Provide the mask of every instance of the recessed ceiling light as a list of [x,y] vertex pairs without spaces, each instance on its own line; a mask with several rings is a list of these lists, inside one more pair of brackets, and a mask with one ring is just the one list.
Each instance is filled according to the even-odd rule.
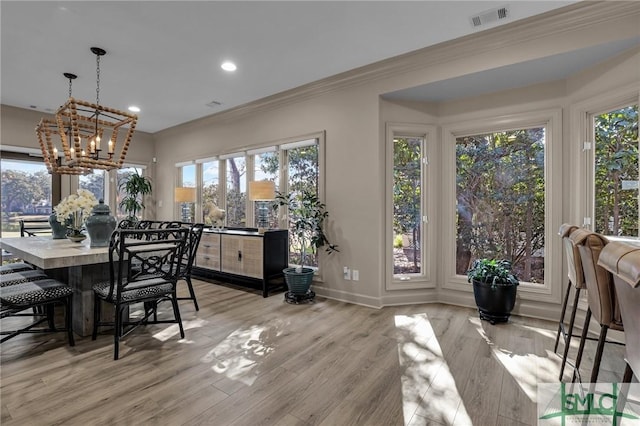
[[129,106],[128,109],[129,111],[134,112],[140,112],[140,108],[136,106]]
[[233,62],[227,61],[223,63],[222,62],[221,68],[226,71],[234,71],[238,68],[237,67]]

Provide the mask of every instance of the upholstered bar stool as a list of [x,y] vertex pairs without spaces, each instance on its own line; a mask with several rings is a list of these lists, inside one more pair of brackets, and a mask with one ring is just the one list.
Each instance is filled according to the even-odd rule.
[[582,263],[588,298],[588,310],[587,310],[573,376],[574,381],[579,370],[591,318],[593,316],[600,326],[600,332],[590,382],[593,383],[597,382],[600,364],[608,330],[612,329],[620,331],[624,330],[616,297],[611,273],[597,264],[602,250],[609,242],[607,238],[599,234],[583,229],[577,229],[569,237],[572,243],[578,247]]
[[[564,223],[560,228],[559,233],[562,239],[567,259],[568,273],[568,281],[563,301],[554,348],[554,352],[557,352],[560,336],[563,336],[564,348],[560,371],[559,380],[562,381],[571,341],[580,294],[581,290],[585,287],[582,265],[577,247],[573,245],[569,238],[572,233],[580,227]],[[571,310],[568,327],[565,327],[565,316],[572,287],[575,288],[574,298]]]
[[602,250],[598,264],[612,273],[617,299],[620,309],[622,320],[625,326],[625,346],[627,367],[623,381],[630,382],[633,374],[640,379],[640,247],[622,242],[611,242]]

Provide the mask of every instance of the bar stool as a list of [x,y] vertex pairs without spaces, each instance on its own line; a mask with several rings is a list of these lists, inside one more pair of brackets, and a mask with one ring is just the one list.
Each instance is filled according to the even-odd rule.
[[[559,380],[562,381],[571,341],[580,294],[581,289],[585,288],[584,278],[579,250],[570,241],[569,237],[579,226],[571,225],[565,223],[560,227],[559,234],[562,238],[566,253],[568,269],[568,282],[563,301],[554,348],[554,352],[557,352],[561,334],[563,338],[564,348],[560,371]],[[572,286],[575,288],[575,294],[570,316],[569,324],[566,329],[564,321]]]
[[609,242],[607,238],[597,233],[582,229],[578,229],[569,236],[571,242],[578,247],[582,263],[588,298],[588,309],[586,313],[582,334],[572,381],[579,375],[579,370],[590,322],[592,316],[597,320],[600,326],[600,331],[590,382],[596,383],[607,333],[610,328],[619,331],[624,331],[616,296],[611,273],[597,264],[602,250]]
[[603,248],[598,264],[612,273],[618,303],[620,308],[622,320],[625,325],[625,345],[627,368],[624,375],[623,382],[630,382],[633,375],[640,379],[640,247],[623,242],[612,242]]

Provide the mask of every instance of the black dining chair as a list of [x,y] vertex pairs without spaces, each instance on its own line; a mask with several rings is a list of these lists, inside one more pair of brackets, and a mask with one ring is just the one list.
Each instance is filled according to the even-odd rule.
[[191,280],[192,268],[204,228],[204,223],[197,223],[188,226],[189,232],[187,242],[187,246],[183,254],[182,263],[180,270],[179,281],[184,281],[188,284],[189,297],[179,297],[178,300],[192,300],[196,311],[199,311],[199,308],[195,293]]
[[[184,331],[180,315],[176,292],[176,286],[186,245],[189,230],[185,228],[176,229],[116,229],[112,234],[109,247],[109,280],[94,285],[94,323],[92,339],[96,340],[99,327],[112,327],[114,335],[114,360],[119,358],[119,341],[141,324],[175,323],[179,325],[180,335],[184,339]],[[174,320],[157,320],[157,305],[163,301],[170,301],[173,308]],[[124,317],[128,307],[139,302],[144,306],[144,316],[134,321]],[[101,302],[105,302],[114,306],[113,320],[102,320]]]

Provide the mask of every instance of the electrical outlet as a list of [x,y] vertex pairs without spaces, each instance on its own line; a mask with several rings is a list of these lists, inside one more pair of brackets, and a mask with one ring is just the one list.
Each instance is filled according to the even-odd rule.
[[358,281],[359,279],[359,271],[357,270],[352,270],[352,278],[354,281]]
[[350,270],[346,265],[343,269],[343,275],[345,280],[351,280],[351,272]]

